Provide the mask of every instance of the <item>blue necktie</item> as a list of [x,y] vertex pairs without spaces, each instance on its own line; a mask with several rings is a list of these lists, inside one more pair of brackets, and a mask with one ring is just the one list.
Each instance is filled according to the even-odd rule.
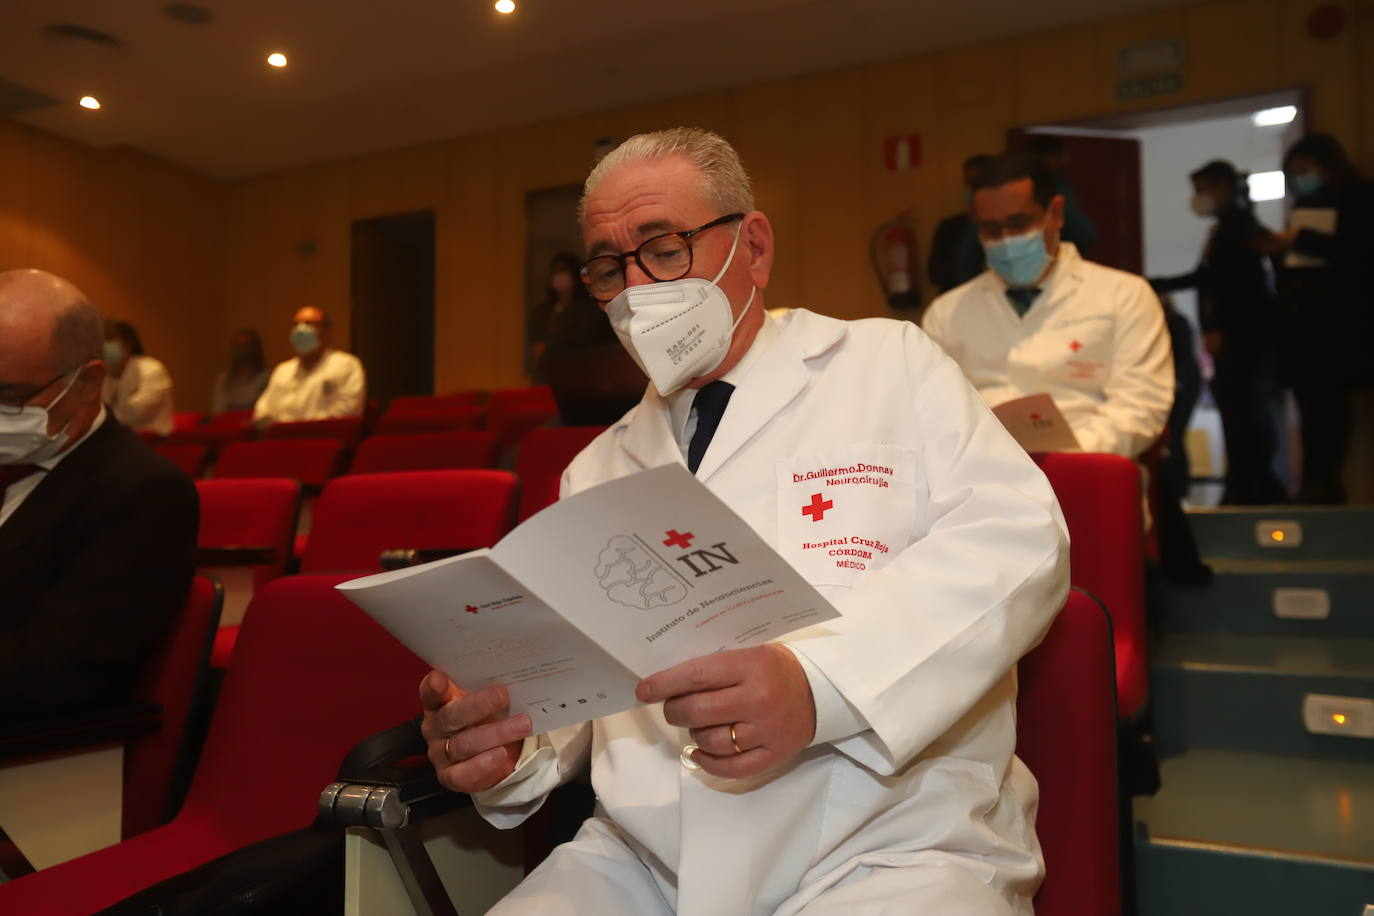
[[1006,296],[1019,317],[1023,317],[1041,292],[1040,288],[1010,287],[1006,289]]
[[695,474],[718,427],[735,387],[727,382],[717,380],[707,384],[697,392],[692,406],[697,415],[697,424],[688,448],[687,459],[689,470]]

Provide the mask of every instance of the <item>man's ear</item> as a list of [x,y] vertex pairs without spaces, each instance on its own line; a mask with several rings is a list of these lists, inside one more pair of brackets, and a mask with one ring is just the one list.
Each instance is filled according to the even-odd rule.
[[758,289],[765,289],[770,279],[774,253],[774,238],[771,224],[766,216],[761,212],[756,210],[746,215],[742,233],[742,242],[746,247],[749,257],[749,271],[751,280]]
[[103,360],[92,360],[83,365],[81,369],[78,384],[82,401],[87,402],[92,400],[99,401],[103,394],[103,384],[107,375],[107,368]]
[[1063,195],[1056,195],[1051,199],[1049,209],[1051,217],[1055,222],[1062,226],[1064,221],[1064,215],[1065,199]]

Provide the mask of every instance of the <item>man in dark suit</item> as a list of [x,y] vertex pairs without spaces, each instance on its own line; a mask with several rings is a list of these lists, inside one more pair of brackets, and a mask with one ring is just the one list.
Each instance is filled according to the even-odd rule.
[[103,326],[99,312],[68,281],[35,269],[0,272],[0,723],[47,716],[69,708],[114,705],[128,698],[147,659],[155,652],[184,601],[194,569],[198,516],[197,494],[190,480],[109,415],[101,403]]

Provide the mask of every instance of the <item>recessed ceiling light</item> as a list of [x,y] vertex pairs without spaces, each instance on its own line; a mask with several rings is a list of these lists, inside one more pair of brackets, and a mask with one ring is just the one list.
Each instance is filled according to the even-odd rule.
[[496,0],[494,7],[497,12],[503,14],[509,14],[514,12],[515,8],[515,4],[514,0]]
[[267,58],[267,63],[274,68],[283,68],[287,66],[288,62],[286,55],[280,52],[272,52]]
[[91,110],[98,110],[102,107],[100,101],[96,98],[92,96],[84,96],[80,99],[79,103],[82,107]]

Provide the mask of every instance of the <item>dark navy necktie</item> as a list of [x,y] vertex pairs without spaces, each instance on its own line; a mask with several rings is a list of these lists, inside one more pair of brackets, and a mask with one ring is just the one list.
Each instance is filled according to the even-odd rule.
[[1039,288],[1012,287],[1006,290],[1006,296],[1019,317],[1023,317],[1041,292]]
[[688,448],[687,459],[689,470],[695,474],[710,443],[719,425],[734,389],[734,385],[718,380],[707,384],[697,392],[692,406],[697,415],[697,424]]

